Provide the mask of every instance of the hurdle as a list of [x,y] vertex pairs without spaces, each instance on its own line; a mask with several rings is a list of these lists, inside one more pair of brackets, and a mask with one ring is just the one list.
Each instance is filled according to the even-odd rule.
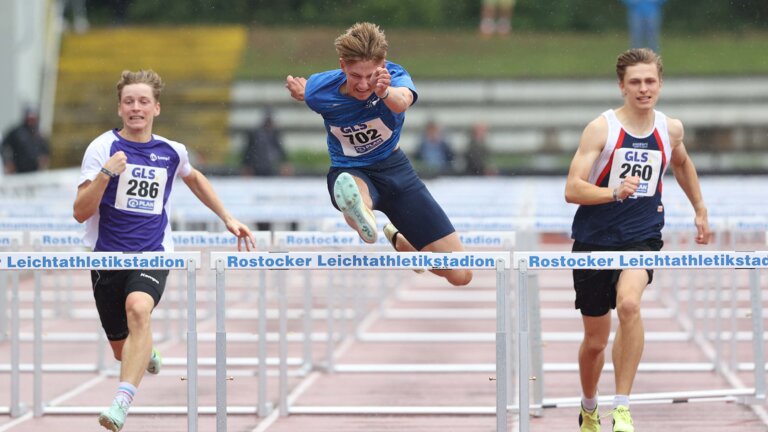
[[[41,309],[41,287],[39,281],[39,270],[83,270],[102,269],[107,270],[130,269],[149,269],[186,270],[187,275],[188,311],[187,353],[188,357],[187,398],[187,406],[182,410],[188,413],[188,431],[196,431],[198,410],[197,397],[197,349],[195,293],[196,287],[196,271],[200,266],[200,252],[177,252],[165,253],[157,252],[135,253],[102,252],[75,253],[71,252],[1,252],[0,257],[0,272],[14,272],[14,286],[10,310],[15,311],[11,320],[11,343],[12,347],[11,364],[11,405],[8,411],[14,417],[21,415],[23,410],[19,397],[19,357],[18,280],[17,276],[19,271],[35,271],[34,303],[36,311]],[[42,417],[45,413],[68,414],[76,414],[93,411],[98,412],[100,408],[94,407],[45,407],[42,398],[42,317],[38,315],[34,321],[34,340],[33,355],[34,371],[33,394],[33,411],[35,417]],[[163,407],[159,407],[158,412],[167,412]]]
[[[750,293],[754,365],[765,365],[764,340],[764,329],[761,292],[759,286],[759,270],[768,267],[768,251],[745,252],[725,251],[621,252],[600,252],[582,253],[560,252],[521,252],[513,252],[513,268],[517,271],[518,281],[518,347],[519,361],[518,376],[520,408],[520,432],[529,432],[529,412],[531,408],[529,393],[529,368],[528,358],[524,355],[529,339],[529,306],[527,296],[527,278],[530,271],[588,269],[712,269],[716,270],[729,269],[747,269],[750,273]],[[766,374],[765,367],[754,367],[754,389],[727,389],[716,392],[690,392],[672,397],[667,394],[643,394],[643,401],[692,399],[717,397],[723,400],[731,400],[754,406],[766,402]],[[547,401],[542,406],[547,407],[559,406],[557,401]]]
[[[505,431],[507,422],[506,311],[510,252],[473,252],[435,253],[413,252],[362,252],[307,252],[233,253],[211,252],[211,267],[217,271],[217,292],[224,291],[224,271],[247,270],[351,270],[450,269],[496,270],[497,311],[496,328],[496,407],[426,407],[415,409],[411,407],[331,407],[291,406],[287,388],[286,339],[281,338],[279,352],[280,357],[279,402],[280,416],[294,414],[358,414],[362,413],[395,414],[431,413],[436,414],[496,414],[497,431]],[[216,376],[217,407],[226,407],[226,375],[222,373]],[[226,409],[217,409],[217,431],[226,431]],[[226,344],[223,338],[218,340],[217,352],[226,357]],[[219,304],[216,309],[224,307]]]

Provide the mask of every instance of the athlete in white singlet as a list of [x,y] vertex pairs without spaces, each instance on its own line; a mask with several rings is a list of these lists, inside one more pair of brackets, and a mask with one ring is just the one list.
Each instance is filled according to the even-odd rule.
[[[602,251],[659,251],[663,245],[661,231],[664,224],[664,206],[661,199],[664,172],[669,165],[695,211],[696,243],[707,244],[710,237],[706,207],[702,197],[697,173],[683,143],[683,124],[678,120],[669,118],[654,109],[662,86],[662,65],[660,57],[649,49],[632,49],[621,54],[618,58],[616,69],[624,103],[620,108],[607,111],[586,126],[571,165],[565,188],[565,201],[579,205],[572,226],[573,252]],[[615,398],[612,412],[613,432],[635,432],[629,409],[629,396],[643,351],[644,329],[640,314],[640,300],[645,287],[652,281],[653,269],[643,270],[573,270],[577,309],[581,311],[584,328],[584,337],[578,354],[582,399],[579,421],[581,432],[600,432],[600,417],[597,407],[598,383],[604,363],[604,354],[611,328],[611,309],[616,308],[619,321],[613,345],[612,357],[615,373]]]

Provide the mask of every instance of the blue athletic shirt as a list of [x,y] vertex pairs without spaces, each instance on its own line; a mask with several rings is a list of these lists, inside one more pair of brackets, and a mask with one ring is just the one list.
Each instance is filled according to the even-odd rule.
[[572,227],[572,238],[581,243],[608,246],[620,246],[653,238],[661,238],[661,230],[664,225],[664,208],[662,202],[662,179],[671,155],[671,148],[667,125],[667,116],[656,110],[653,131],[645,137],[630,136],[611,109],[602,114],[608,122],[609,128],[607,140],[602,152],[592,168],[588,181],[600,187],[609,187],[613,189],[619,186],[621,180],[629,176],[640,176],[640,184],[636,193],[622,202],[613,202],[596,205],[581,205],[577,210]]
[[84,243],[95,251],[132,252],[173,251],[173,244],[168,216],[169,212],[168,201],[176,175],[186,178],[192,171],[186,146],[154,134],[149,142],[138,143],[125,140],[115,129],[106,132],[90,143],[84,155],[78,186],[88,180],[93,181],[109,158],[118,151],[123,151],[127,157],[127,165],[125,171],[117,177],[110,179],[96,213],[87,220]]
[[[341,68],[311,75],[307,82],[304,95],[306,104],[323,117],[327,134],[327,144],[332,167],[358,167],[371,165],[388,157],[397,145],[405,118],[405,113],[393,113],[373,92],[367,100],[362,101],[340,93],[340,88],[346,81],[346,77]],[[391,76],[391,87],[406,87],[412,91],[415,103],[417,96],[415,86],[408,72],[397,64],[388,61],[384,64]]]

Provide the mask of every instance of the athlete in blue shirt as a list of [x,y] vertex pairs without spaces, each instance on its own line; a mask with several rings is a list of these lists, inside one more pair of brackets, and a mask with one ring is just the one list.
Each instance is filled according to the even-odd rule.
[[[152,134],[153,119],[160,114],[159,96],[163,86],[161,78],[150,70],[135,72],[124,71],[117,85],[118,113],[123,122],[122,128],[105,132],[88,146],[83,159],[77,194],[74,205],[74,216],[77,221],[86,223],[85,244],[97,251],[141,252],[150,251],[174,251],[167,205],[175,177],[179,175],[200,201],[221,218],[228,230],[238,237],[238,250],[255,248],[254,238],[248,227],[231,216],[222,203],[205,176],[190,165],[185,145]],[[162,360],[157,350],[152,348],[151,313],[163,294],[168,270],[123,270],[115,271],[93,270],[91,274],[94,296],[100,319],[116,359],[121,361],[120,384],[112,405],[99,416],[99,423],[106,428],[115,432],[122,429],[129,408],[145,370],[155,374],[159,372]]]
[[[661,231],[664,224],[664,207],[661,200],[663,175],[668,165],[674,169],[676,179],[695,210],[696,243],[707,244],[710,238],[706,207],[702,197],[697,173],[683,143],[684,128],[681,121],[667,117],[655,109],[662,85],[662,59],[651,50],[643,48],[626,51],[619,56],[616,67],[619,87],[624,97],[623,107],[607,111],[586,126],[571,165],[566,184],[565,197],[567,202],[579,204],[573,223],[574,252],[601,251],[659,251],[663,245]],[[597,410],[597,386],[604,362],[604,354],[611,328],[611,309],[616,308],[619,321],[613,346],[612,359],[615,370],[615,394],[613,416],[613,431],[634,432],[629,409],[629,396],[643,351],[644,330],[640,312],[640,300],[645,287],[652,282],[653,270],[643,270],[573,270],[573,277],[576,294],[576,307],[581,311],[584,328],[584,338],[579,351],[580,379],[583,393],[579,423],[582,432],[596,432],[600,430],[600,417]]]
[[[384,34],[377,25],[369,23],[356,23],[336,39],[335,44],[341,68],[311,75],[309,79],[288,76],[285,85],[294,99],[304,102],[324,119],[331,165],[327,178],[328,188],[334,206],[342,211],[348,224],[356,230],[365,242],[374,243],[377,237],[377,227],[372,209],[385,213],[391,222],[384,227],[384,234],[397,251],[423,251],[441,252],[462,251],[463,247],[453,225],[419,178],[398,143],[405,118],[405,111],[419,98],[409,73],[401,66],[386,60],[388,45]],[[467,285],[473,274],[468,270],[433,270],[454,285]]]

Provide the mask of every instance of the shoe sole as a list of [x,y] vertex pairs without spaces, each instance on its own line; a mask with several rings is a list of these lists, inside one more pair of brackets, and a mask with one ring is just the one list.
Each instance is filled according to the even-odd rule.
[[347,173],[342,173],[337,178],[334,184],[334,195],[337,205],[341,211],[355,223],[356,229],[364,242],[369,243],[375,243],[377,239],[377,233],[375,223],[371,225],[370,217],[362,200],[361,195],[353,177]]
[[99,424],[103,427],[113,432],[119,432],[120,430],[121,429],[116,426],[112,420],[105,416],[100,416],[99,419]]

